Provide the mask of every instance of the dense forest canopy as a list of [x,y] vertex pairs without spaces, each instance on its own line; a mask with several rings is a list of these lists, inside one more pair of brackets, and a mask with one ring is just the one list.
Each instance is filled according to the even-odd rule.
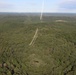
[[[76,18],[75,14],[69,15],[71,14],[56,14],[44,14],[43,17],[42,21],[40,21],[39,16],[39,14],[30,14],[21,13],[23,14],[15,13],[0,13],[0,75],[76,75]],[[36,34],[37,37],[36,38],[31,45],[29,45],[34,36],[37,29],[38,29],[37,33]]]

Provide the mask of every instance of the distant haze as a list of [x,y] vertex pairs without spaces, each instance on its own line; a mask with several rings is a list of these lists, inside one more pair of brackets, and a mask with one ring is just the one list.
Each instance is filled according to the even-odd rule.
[[[10,16],[14,15],[18,16],[16,15],[20,16],[18,15],[23,16],[40,16],[41,13],[30,13],[26,12],[25,14],[25,12],[21,13],[15,12],[0,12],[0,15],[12,15]],[[43,13],[43,16],[64,16],[69,17],[67,16],[76,17],[76,13]]]

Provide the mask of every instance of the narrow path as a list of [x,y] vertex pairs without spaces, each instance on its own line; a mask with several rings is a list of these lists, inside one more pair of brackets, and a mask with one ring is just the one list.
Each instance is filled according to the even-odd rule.
[[32,40],[29,45],[35,44],[34,43],[38,36],[38,28],[37,28]]

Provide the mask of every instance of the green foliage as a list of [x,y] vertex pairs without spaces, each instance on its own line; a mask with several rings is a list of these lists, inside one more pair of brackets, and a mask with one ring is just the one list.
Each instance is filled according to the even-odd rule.
[[[2,15],[0,18],[0,75],[76,75],[76,21],[75,23],[76,18],[74,17],[62,17],[50,16],[44,16],[43,22],[40,22],[39,17],[40,16],[35,16],[17,15]],[[38,34],[38,36],[34,43],[30,47],[29,45],[34,35],[37,28],[39,29]],[[67,20],[67,22],[57,22],[55,21],[60,19],[65,20]]]

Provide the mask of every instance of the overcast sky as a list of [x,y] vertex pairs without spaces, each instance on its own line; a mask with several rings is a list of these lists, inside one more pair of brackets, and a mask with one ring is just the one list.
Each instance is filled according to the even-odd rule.
[[[42,4],[43,0],[0,0],[0,12],[41,12],[42,6]],[[62,13],[60,12],[65,13],[63,12],[68,13],[76,13],[76,0],[44,0],[44,12],[57,12]]]

